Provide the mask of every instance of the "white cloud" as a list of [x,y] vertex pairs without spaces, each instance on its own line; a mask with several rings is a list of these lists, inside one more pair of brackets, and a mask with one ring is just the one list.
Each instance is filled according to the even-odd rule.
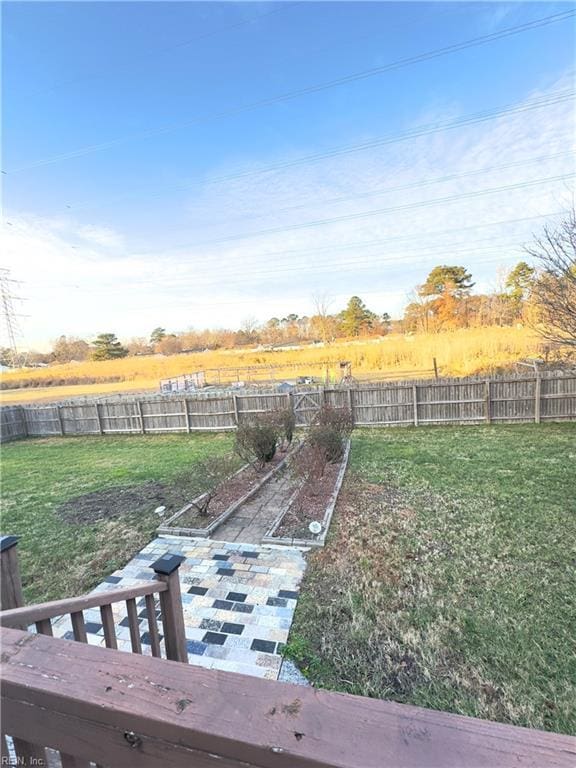
[[[535,110],[311,163],[216,184],[205,183],[196,194],[188,193],[181,199],[184,229],[176,238],[185,248],[167,248],[158,243],[145,252],[136,252],[129,246],[129,234],[115,231],[104,223],[12,213],[4,233],[3,253],[16,278],[24,280],[23,293],[30,298],[24,329],[27,341],[34,345],[64,332],[89,335],[109,329],[123,336],[144,335],[159,323],[173,329],[210,325],[237,325],[247,313],[263,320],[275,314],[312,312],[311,294],[324,289],[340,304],[352,293],[360,294],[375,311],[400,312],[409,290],[437,263],[462,263],[472,269],[479,286],[489,284],[499,264],[510,265],[522,257],[521,247],[544,222],[538,218],[499,225],[494,222],[537,217],[560,209],[570,201],[573,180],[531,184],[540,179],[574,173],[574,117],[573,102],[566,101]],[[425,110],[407,127],[459,117],[456,106],[452,103],[442,112]],[[402,206],[407,209],[296,229],[292,225]],[[271,165],[312,153],[318,148],[301,147],[290,156],[261,158],[255,167]],[[549,92],[573,86],[572,74],[549,86]],[[477,194],[484,190],[525,183],[529,186],[490,194]],[[417,207],[418,203],[459,195],[461,199]],[[212,176],[230,175],[234,168],[214,168]],[[458,178],[428,185],[429,180],[457,174]],[[476,170],[514,163],[518,165],[480,173]],[[247,238],[213,242],[246,233]],[[534,164],[523,161],[558,155]],[[547,94],[543,91],[533,92],[530,100]],[[251,235],[277,227],[280,231]],[[388,187],[408,187],[385,192]]]

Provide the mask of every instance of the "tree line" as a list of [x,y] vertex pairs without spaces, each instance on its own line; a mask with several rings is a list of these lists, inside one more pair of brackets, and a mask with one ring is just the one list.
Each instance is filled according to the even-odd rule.
[[[313,297],[314,313],[307,317],[293,313],[283,317],[272,317],[263,324],[250,317],[245,319],[239,329],[207,329],[173,333],[160,326],[154,328],[148,338],[134,338],[123,345],[113,333],[103,333],[90,342],[75,337],[61,336],[55,341],[50,354],[30,353],[29,362],[60,363],[90,359],[99,360],[122,358],[128,355],[173,354],[213,349],[260,345],[271,347],[309,342],[329,343],[339,338],[377,337],[393,332],[408,333],[433,332],[478,326],[527,324],[534,327],[548,340],[576,349],[576,215],[573,210],[556,228],[547,226],[525,251],[536,266],[522,260],[500,277],[498,286],[488,294],[473,293],[474,283],[472,274],[465,266],[445,264],[434,267],[421,285],[416,286],[401,318],[392,321],[389,313],[370,310],[359,296],[352,296],[341,311],[331,312],[331,302],[324,294]],[[0,349],[0,362],[6,363],[9,351]]]

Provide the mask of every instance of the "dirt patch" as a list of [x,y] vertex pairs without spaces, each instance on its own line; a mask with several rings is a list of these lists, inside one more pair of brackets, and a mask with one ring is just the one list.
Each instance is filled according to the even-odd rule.
[[184,482],[175,481],[171,484],[154,481],[150,481],[141,484],[129,486],[117,486],[86,494],[69,500],[56,509],[57,513],[68,522],[80,524],[85,524],[114,519],[136,513],[147,514],[153,512],[157,507],[166,506],[165,516],[178,510],[191,498],[189,489]]
[[322,522],[327,508],[333,494],[342,462],[327,464],[323,474],[320,478],[305,483],[291,504],[278,527],[274,533],[274,537],[299,538],[310,538],[309,524],[314,521]]
[[[256,487],[263,477],[273,470],[285,457],[285,453],[278,451],[272,460],[263,466],[248,465],[240,472],[227,479],[218,486],[209,506],[207,514],[201,515],[195,507],[190,508],[171,523],[174,528],[205,528],[215,519],[224,512],[233,504]],[[187,502],[192,501],[189,497]]]

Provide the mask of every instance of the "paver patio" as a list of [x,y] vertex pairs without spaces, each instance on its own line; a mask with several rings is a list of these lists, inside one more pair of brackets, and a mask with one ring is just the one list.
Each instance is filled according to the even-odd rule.
[[[160,537],[151,542],[123,568],[113,573],[96,588],[95,592],[130,586],[155,577],[149,565],[160,556],[168,552],[186,557],[179,570],[189,662],[206,667],[277,680],[282,661],[282,650],[288,636],[298,596],[299,587],[306,565],[302,551],[283,547],[263,547],[248,543],[228,542],[178,537]],[[125,603],[113,604],[119,650],[132,651]],[[90,644],[105,645],[99,610],[85,610],[87,638]],[[138,603],[143,654],[151,655],[144,599]],[[54,636],[73,639],[70,617],[63,617],[53,624]]]

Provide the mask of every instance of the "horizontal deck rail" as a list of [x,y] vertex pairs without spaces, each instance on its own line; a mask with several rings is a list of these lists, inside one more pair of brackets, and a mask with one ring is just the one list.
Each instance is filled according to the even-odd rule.
[[384,701],[327,692],[166,661],[2,628],[2,731],[15,739],[34,741],[36,755],[46,747],[62,751],[84,765],[88,760],[114,768],[190,768],[227,768],[253,766],[264,768],[488,768],[572,768],[576,763],[576,738],[516,727]]
[[63,615],[81,612],[88,609],[97,608],[166,591],[168,588],[166,583],[154,581],[126,588],[84,595],[79,597],[65,599],[36,604],[0,612],[0,626],[13,628],[24,625],[30,625],[42,620],[52,619]]

